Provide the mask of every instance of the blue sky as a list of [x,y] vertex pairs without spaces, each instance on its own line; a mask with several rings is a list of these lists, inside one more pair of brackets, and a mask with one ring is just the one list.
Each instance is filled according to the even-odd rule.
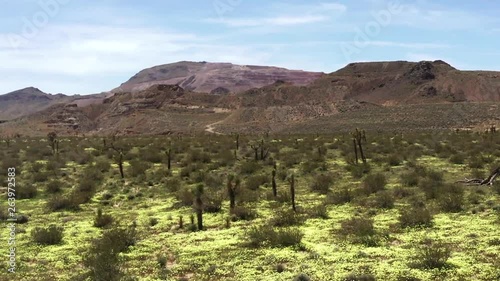
[[308,1],[220,0],[191,1],[155,0],[134,1],[128,0],[0,0],[0,94],[33,85],[49,93],[86,94],[107,91],[117,86],[144,68],[184,60],[195,61],[228,62],[239,64],[269,65],[314,71],[332,72],[351,62],[368,61],[408,60],[413,61],[442,59],[462,70],[500,70],[500,2],[487,0],[468,1],[390,0],[368,0],[346,1],[312,0]]

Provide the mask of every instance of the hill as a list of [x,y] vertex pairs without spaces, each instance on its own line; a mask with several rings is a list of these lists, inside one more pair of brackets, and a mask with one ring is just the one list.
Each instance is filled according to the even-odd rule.
[[44,134],[53,130],[66,134],[149,134],[198,133],[205,131],[211,133],[261,133],[265,132],[280,133],[308,133],[338,131],[347,131],[359,126],[368,130],[408,130],[466,128],[484,128],[493,124],[500,126],[500,76],[499,72],[461,71],[442,61],[426,62],[396,62],[355,63],[330,74],[324,75],[307,85],[298,85],[282,80],[260,88],[254,88],[238,93],[223,91],[219,85],[218,92],[200,92],[177,85],[157,84],[144,89],[114,94],[90,105],[70,103],[50,106],[40,112],[0,125],[0,129],[9,128],[24,134]]
[[231,92],[240,92],[254,88],[259,88],[273,83],[277,80],[283,80],[298,85],[304,85],[309,83],[322,76],[324,73],[301,71],[275,67],[244,65],[236,65],[228,63],[191,62],[183,61],[183,62],[161,65],[142,70],[120,86],[111,92],[137,92],[159,84],[178,85],[187,90],[218,94],[225,94]]
[[0,120],[10,120],[31,115],[49,108],[52,106],[59,104],[68,104],[72,103],[81,106],[87,106],[92,104],[101,103],[104,98],[105,98],[106,94],[101,94],[82,96],[77,95],[73,96],[69,96],[62,94],[58,94],[54,95],[46,93],[37,88],[29,87],[8,93],[0,96]]

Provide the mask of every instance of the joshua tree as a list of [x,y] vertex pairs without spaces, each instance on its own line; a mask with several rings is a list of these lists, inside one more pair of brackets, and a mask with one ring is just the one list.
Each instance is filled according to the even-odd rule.
[[289,179],[290,186],[291,198],[293,212],[294,210],[296,213],[295,195],[295,178],[294,174],[292,174]]
[[202,198],[204,191],[203,185],[199,185],[195,188],[194,192],[195,198],[194,203],[194,207],[196,212],[197,218],[197,226],[199,231],[203,230],[203,203]]
[[272,172],[272,186],[273,196],[276,197],[277,197],[277,193],[276,176],[276,170],[275,168]]
[[254,155],[255,161],[263,160],[261,161],[263,161],[267,159],[269,153],[269,149],[265,144],[265,142],[263,138],[261,141],[251,145],[251,147],[254,151]]
[[48,141],[52,149],[53,154],[59,153],[58,152],[59,148],[58,143],[59,142],[57,136],[58,135],[54,132],[49,132],[47,136]]
[[172,151],[170,147],[165,151],[165,152],[167,156],[167,166],[168,170],[171,170],[171,163]]
[[240,139],[240,134],[236,134],[235,136],[235,140],[236,150],[237,151],[239,150],[239,146],[240,142],[239,143]]
[[357,143],[356,139],[353,138],[353,145],[355,156],[355,163],[358,164],[359,162],[358,152]]
[[238,178],[234,179],[236,178],[232,175],[231,174],[228,178],[227,186],[228,194],[230,201],[230,208],[231,212],[235,207],[236,203],[236,192],[240,185],[240,179]]
[[[108,147],[114,150],[117,154],[116,160],[118,165],[121,178],[124,179],[123,159],[124,155],[123,150],[124,149],[115,147],[114,142],[115,141],[113,141],[110,146]],[[113,137],[113,140],[115,139],[114,135]],[[102,142],[106,143],[105,141]]]
[[181,230],[184,226],[183,221],[183,217],[182,214],[179,218],[179,227]]
[[357,153],[358,153],[357,149],[359,148],[359,152],[362,160],[365,165],[367,161],[365,156],[364,153],[362,143],[365,142],[366,144],[366,134],[364,130],[361,131],[357,129],[352,133],[356,157],[356,164],[358,161]]

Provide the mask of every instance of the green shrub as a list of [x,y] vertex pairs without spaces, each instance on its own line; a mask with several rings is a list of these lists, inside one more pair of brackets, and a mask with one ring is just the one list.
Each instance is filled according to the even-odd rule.
[[315,176],[314,176],[313,180],[310,186],[311,190],[317,192],[324,194],[327,194],[329,191],[334,182],[334,178],[333,175],[329,174],[320,174]]
[[16,197],[17,195],[17,199],[28,199],[35,198],[38,193],[38,191],[35,185],[29,184],[22,184],[18,183],[17,186],[16,190],[17,192]]
[[136,234],[135,227],[130,227],[126,229],[122,228],[114,228],[104,232],[102,237],[93,241],[89,250],[84,256],[84,264],[88,270],[87,277],[92,280],[109,281],[120,281],[124,275],[119,266],[119,253],[124,252],[131,246],[135,244]]
[[150,163],[148,162],[141,161],[137,159],[135,159],[130,161],[130,165],[128,169],[128,174],[132,177],[134,178],[144,176],[146,172],[150,167]]
[[402,174],[401,173],[400,180],[401,184],[405,186],[411,187],[416,186],[418,185],[420,178],[419,174],[417,172],[413,171],[409,172],[406,172]]
[[281,209],[276,211],[272,218],[271,217],[270,223],[272,226],[279,227],[293,226],[302,224],[304,221],[303,217],[295,212],[291,209]]
[[353,165],[348,165],[346,168],[351,174],[353,178],[359,179],[363,177],[364,175],[369,173],[371,169],[372,168],[368,165],[370,164],[363,164],[357,165],[351,164]]
[[45,228],[36,227],[36,228],[32,230],[31,234],[34,241],[36,243],[43,245],[55,245],[61,243],[63,236],[63,227],[59,227],[55,225],[50,225],[49,227]]
[[261,165],[258,163],[254,161],[247,161],[240,164],[240,173],[243,174],[248,174],[246,175],[254,174],[259,170],[261,169]]
[[409,208],[407,208],[400,210],[400,214],[399,218],[400,226],[404,228],[411,227],[428,227],[432,226],[433,222],[433,217],[429,210],[425,206],[424,204],[414,204]]
[[318,218],[327,219],[329,218],[328,211],[328,210],[325,204],[321,204],[311,208],[307,211],[308,215],[313,218]]
[[48,174],[45,172],[39,172],[34,174],[33,175],[33,181],[36,183],[42,183],[47,181],[48,179]]
[[257,227],[253,226],[246,233],[250,246],[255,247],[261,247],[265,246],[270,247],[286,247],[299,245],[304,235],[299,229],[295,228],[274,228],[271,226],[263,226]]
[[447,266],[447,262],[451,255],[451,250],[449,246],[439,241],[434,241],[427,239],[423,241],[422,245],[417,248],[417,252],[415,258],[417,262],[417,266],[427,269],[443,268]]
[[376,279],[373,275],[368,273],[362,274],[357,274],[351,273],[343,278],[342,281],[375,281]]
[[58,180],[53,180],[48,183],[47,182],[46,188],[46,192],[51,194],[58,193],[61,191],[62,182]]
[[341,222],[340,234],[350,239],[352,242],[357,243],[365,244],[367,246],[376,246],[376,232],[373,223],[373,219],[369,218],[361,217],[355,217]]
[[245,187],[250,190],[258,190],[260,186],[264,185],[265,183],[269,183],[270,180],[269,177],[263,174],[259,174],[257,175],[253,175],[247,178],[247,179],[245,182]]
[[111,167],[110,161],[108,159],[104,158],[98,158],[98,159],[95,164],[95,168],[102,173],[105,173],[109,171]]
[[242,206],[237,206],[232,210],[231,211],[231,217],[232,221],[244,220],[249,221],[255,219],[257,216],[257,212],[249,208]]
[[394,206],[395,200],[391,192],[387,191],[381,191],[377,193],[376,194],[373,201],[373,207],[379,208],[382,209],[392,209]]
[[388,164],[391,166],[399,166],[403,161],[402,157],[398,154],[391,154],[387,159]]
[[311,281],[311,279],[308,275],[304,273],[300,273],[300,274],[295,277],[294,277],[293,281]]
[[451,156],[449,161],[453,164],[464,164],[465,160],[465,155],[461,154],[462,153],[458,153]]
[[464,200],[464,189],[462,185],[454,184],[444,185],[440,191],[437,200],[439,205],[443,211],[448,212],[459,212],[463,210]]
[[364,179],[363,184],[363,190],[366,194],[370,194],[375,193],[379,191],[384,190],[387,183],[387,181],[385,175],[380,173],[375,173],[377,174],[370,174]]
[[96,215],[94,222],[94,227],[102,228],[111,225],[113,222],[113,218],[111,215],[105,214],[103,216],[102,209],[99,208]]
[[153,217],[149,219],[149,226],[153,227],[153,226],[157,225],[159,221],[158,218]]
[[348,203],[352,201],[353,197],[351,190],[347,187],[343,187],[343,188],[327,194],[326,202],[331,204],[340,205]]

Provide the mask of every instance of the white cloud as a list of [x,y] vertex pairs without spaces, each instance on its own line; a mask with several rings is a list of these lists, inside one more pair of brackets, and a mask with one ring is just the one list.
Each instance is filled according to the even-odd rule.
[[275,9],[271,9],[277,11],[272,14],[277,14],[277,16],[261,17],[233,18],[212,18],[206,19],[203,21],[210,23],[223,24],[229,27],[239,27],[280,26],[285,26],[309,24],[330,21],[333,16],[341,14],[347,10],[347,6],[337,3],[322,3],[314,5],[299,5],[285,4],[276,5]]
[[[12,48],[7,41],[0,39],[0,62],[0,94],[28,86],[36,86],[50,92],[76,93],[85,94],[109,90],[117,86],[131,76],[142,69],[156,65],[184,60],[197,61],[206,61],[229,62],[245,64],[268,64],[274,47],[266,46],[251,46],[229,45],[210,37],[184,33],[158,30],[145,28],[129,28],[91,25],[67,25],[63,26],[53,26],[19,48]],[[62,83],[51,83],[47,86],[47,81],[58,80],[54,77],[61,79]],[[91,86],[81,82],[96,83]],[[18,78],[12,80],[13,74]],[[66,81],[77,81],[70,84]]]

